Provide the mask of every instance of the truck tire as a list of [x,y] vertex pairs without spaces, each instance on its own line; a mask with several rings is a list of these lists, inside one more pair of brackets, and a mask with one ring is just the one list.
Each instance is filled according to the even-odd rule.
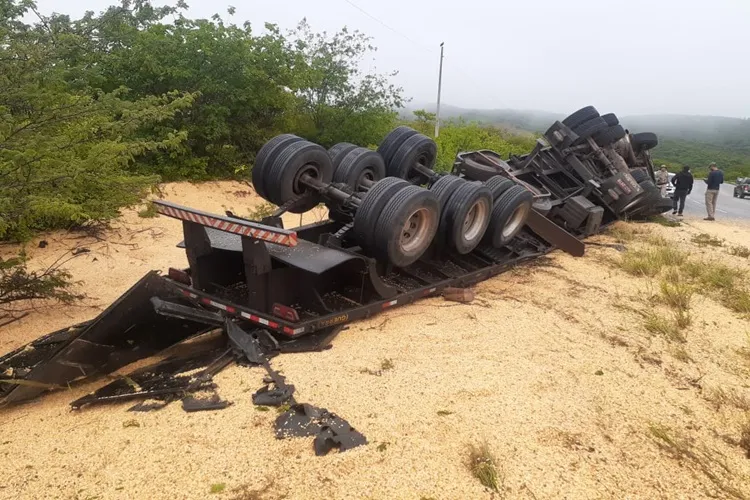
[[413,167],[419,164],[431,170],[435,163],[437,152],[437,145],[433,140],[421,134],[411,135],[406,141],[405,140],[393,156],[392,160],[387,165],[387,176],[402,178],[409,181],[413,184],[424,184],[429,180],[413,170]]
[[357,147],[356,145],[345,142],[337,143],[328,150],[329,157],[331,158],[333,168],[335,172],[343,159],[349,152]]
[[511,241],[518,233],[522,228],[528,218],[533,202],[533,194],[521,186],[516,185],[507,190],[495,203],[492,214],[489,226],[484,240],[496,248],[501,248]]
[[[324,183],[331,183],[333,170],[330,158],[327,152],[322,146],[306,141],[298,141],[287,145],[276,157],[265,179],[265,187],[267,191],[268,201],[280,206],[305,193],[309,189],[298,180],[304,173],[308,174]],[[319,202],[319,196],[312,196],[308,202],[292,209],[290,213],[303,213],[315,207]]]
[[604,119],[608,126],[612,127],[613,126],[619,125],[619,121],[617,117],[614,113],[608,113],[600,116],[602,117],[600,118]]
[[406,126],[399,126],[393,130],[387,135],[378,148],[377,151],[383,158],[386,166],[388,166],[399,147],[409,138],[419,133],[415,130]]
[[605,131],[608,127],[607,123],[600,117],[596,117],[580,125],[573,130],[580,138],[575,142],[580,143],[585,142],[586,139],[600,132]]
[[374,237],[376,256],[391,263],[397,267],[405,267],[417,261],[430,246],[438,230],[439,218],[439,209],[438,200],[432,192],[418,186],[410,185],[397,192],[387,203],[375,226]]
[[488,188],[482,184],[464,183],[451,195],[440,216],[439,239],[451,249],[462,255],[469,253],[480,244],[489,225],[493,206],[492,194]]
[[254,165],[251,174],[251,180],[254,188],[257,194],[268,201],[264,183],[269,171],[272,166],[276,156],[282,150],[289,144],[296,142],[303,141],[303,139],[293,134],[283,134],[274,137],[264,144],[258,152],[256,156]]
[[502,194],[515,185],[515,182],[502,176],[498,175],[491,178],[486,181],[485,185],[491,192],[493,201],[497,200]]
[[658,145],[658,139],[655,133],[649,132],[645,132],[641,133],[631,134],[631,143],[633,147],[636,154],[642,151],[648,150],[652,149]]
[[625,136],[625,132],[624,128],[620,125],[614,125],[605,130],[594,135],[594,139],[597,144],[601,147],[606,147],[616,142],[621,139]]
[[334,183],[344,183],[354,190],[355,192],[361,190],[362,181],[366,179],[377,182],[385,177],[385,165],[381,156],[375,151],[360,147],[355,147],[348,152],[340,161],[338,168],[334,169],[333,180]]
[[391,177],[387,177],[378,182],[369,190],[365,194],[363,199],[355,214],[353,229],[353,233],[360,246],[369,250],[374,247],[374,230],[378,219],[389,200],[398,192],[411,184],[404,180]]
[[597,110],[592,106],[589,106],[582,108],[570,115],[562,121],[563,124],[572,129],[574,129],[580,125],[584,123],[600,116]]
[[457,189],[467,182],[466,180],[452,175],[444,175],[434,182],[430,188],[430,190],[438,199],[440,209],[442,213],[448,200]]

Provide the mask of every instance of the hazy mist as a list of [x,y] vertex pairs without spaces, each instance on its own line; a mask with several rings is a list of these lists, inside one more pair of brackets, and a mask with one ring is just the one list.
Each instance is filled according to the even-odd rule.
[[[217,12],[226,17],[227,6],[237,7],[231,22],[250,21],[258,33],[266,21],[291,29],[305,16],[315,30],[335,31],[345,26],[368,33],[379,50],[363,66],[383,72],[399,71],[394,79],[417,104],[436,101],[440,41],[445,43],[443,102],[466,108],[512,108],[545,110],[564,113],[588,104],[623,115],[674,113],[750,117],[750,69],[748,51],[750,44],[750,0],[675,0],[612,2],[593,0],[480,1],[326,0],[225,1],[189,0],[191,17],[207,17]],[[42,13],[55,11],[79,17],[85,10],[101,11],[115,1],[101,0],[37,0]]]

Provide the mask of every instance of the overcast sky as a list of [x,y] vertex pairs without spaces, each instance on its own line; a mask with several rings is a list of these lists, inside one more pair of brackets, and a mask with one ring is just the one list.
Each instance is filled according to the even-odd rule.
[[[344,26],[360,30],[373,37],[378,50],[364,65],[381,72],[399,70],[396,81],[416,103],[436,102],[440,42],[445,42],[442,103],[463,107],[534,109],[566,113],[592,103],[602,112],[612,111],[621,115],[663,113],[697,114],[750,117],[750,0],[522,0],[250,0],[188,0],[191,17],[207,17],[216,12],[225,15],[229,4],[237,8],[232,20],[238,24],[248,20],[260,31],[265,21],[292,29],[304,16],[315,30],[335,31]],[[106,0],[37,0],[42,13],[62,12],[77,16],[88,10],[100,11],[115,2]]]

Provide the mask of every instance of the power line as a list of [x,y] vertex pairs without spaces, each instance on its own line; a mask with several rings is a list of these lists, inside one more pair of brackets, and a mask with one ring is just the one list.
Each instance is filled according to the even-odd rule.
[[402,37],[423,50],[433,53],[435,52],[434,49],[430,49],[415,41],[404,34],[400,32],[366,11],[351,1],[349,0],[344,0],[344,1],[364,14],[380,24],[392,32]]

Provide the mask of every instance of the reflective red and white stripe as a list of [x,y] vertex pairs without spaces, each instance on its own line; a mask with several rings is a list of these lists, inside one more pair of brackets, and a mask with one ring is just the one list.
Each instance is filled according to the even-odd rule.
[[[220,303],[205,297],[201,297],[194,293],[183,289],[182,293],[187,297],[198,300],[203,304],[214,307],[232,314],[237,314],[238,312],[235,307]],[[238,315],[252,322],[278,330],[281,325],[274,321],[249,313],[240,310]],[[305,328],[298,328],[294,329],[283,325],[282,329],[284,333],[291,336],[305,332]]]
[[223,231],[254,238],[285,246],[293,247],[297,245],[298,241],[296,232],[290,231],[280,232],[267,229],[256,228],[238,221],[234,221],[195,212],[162,204],[155,200],[154,204],[158,213],[181,220],[192,222]]

